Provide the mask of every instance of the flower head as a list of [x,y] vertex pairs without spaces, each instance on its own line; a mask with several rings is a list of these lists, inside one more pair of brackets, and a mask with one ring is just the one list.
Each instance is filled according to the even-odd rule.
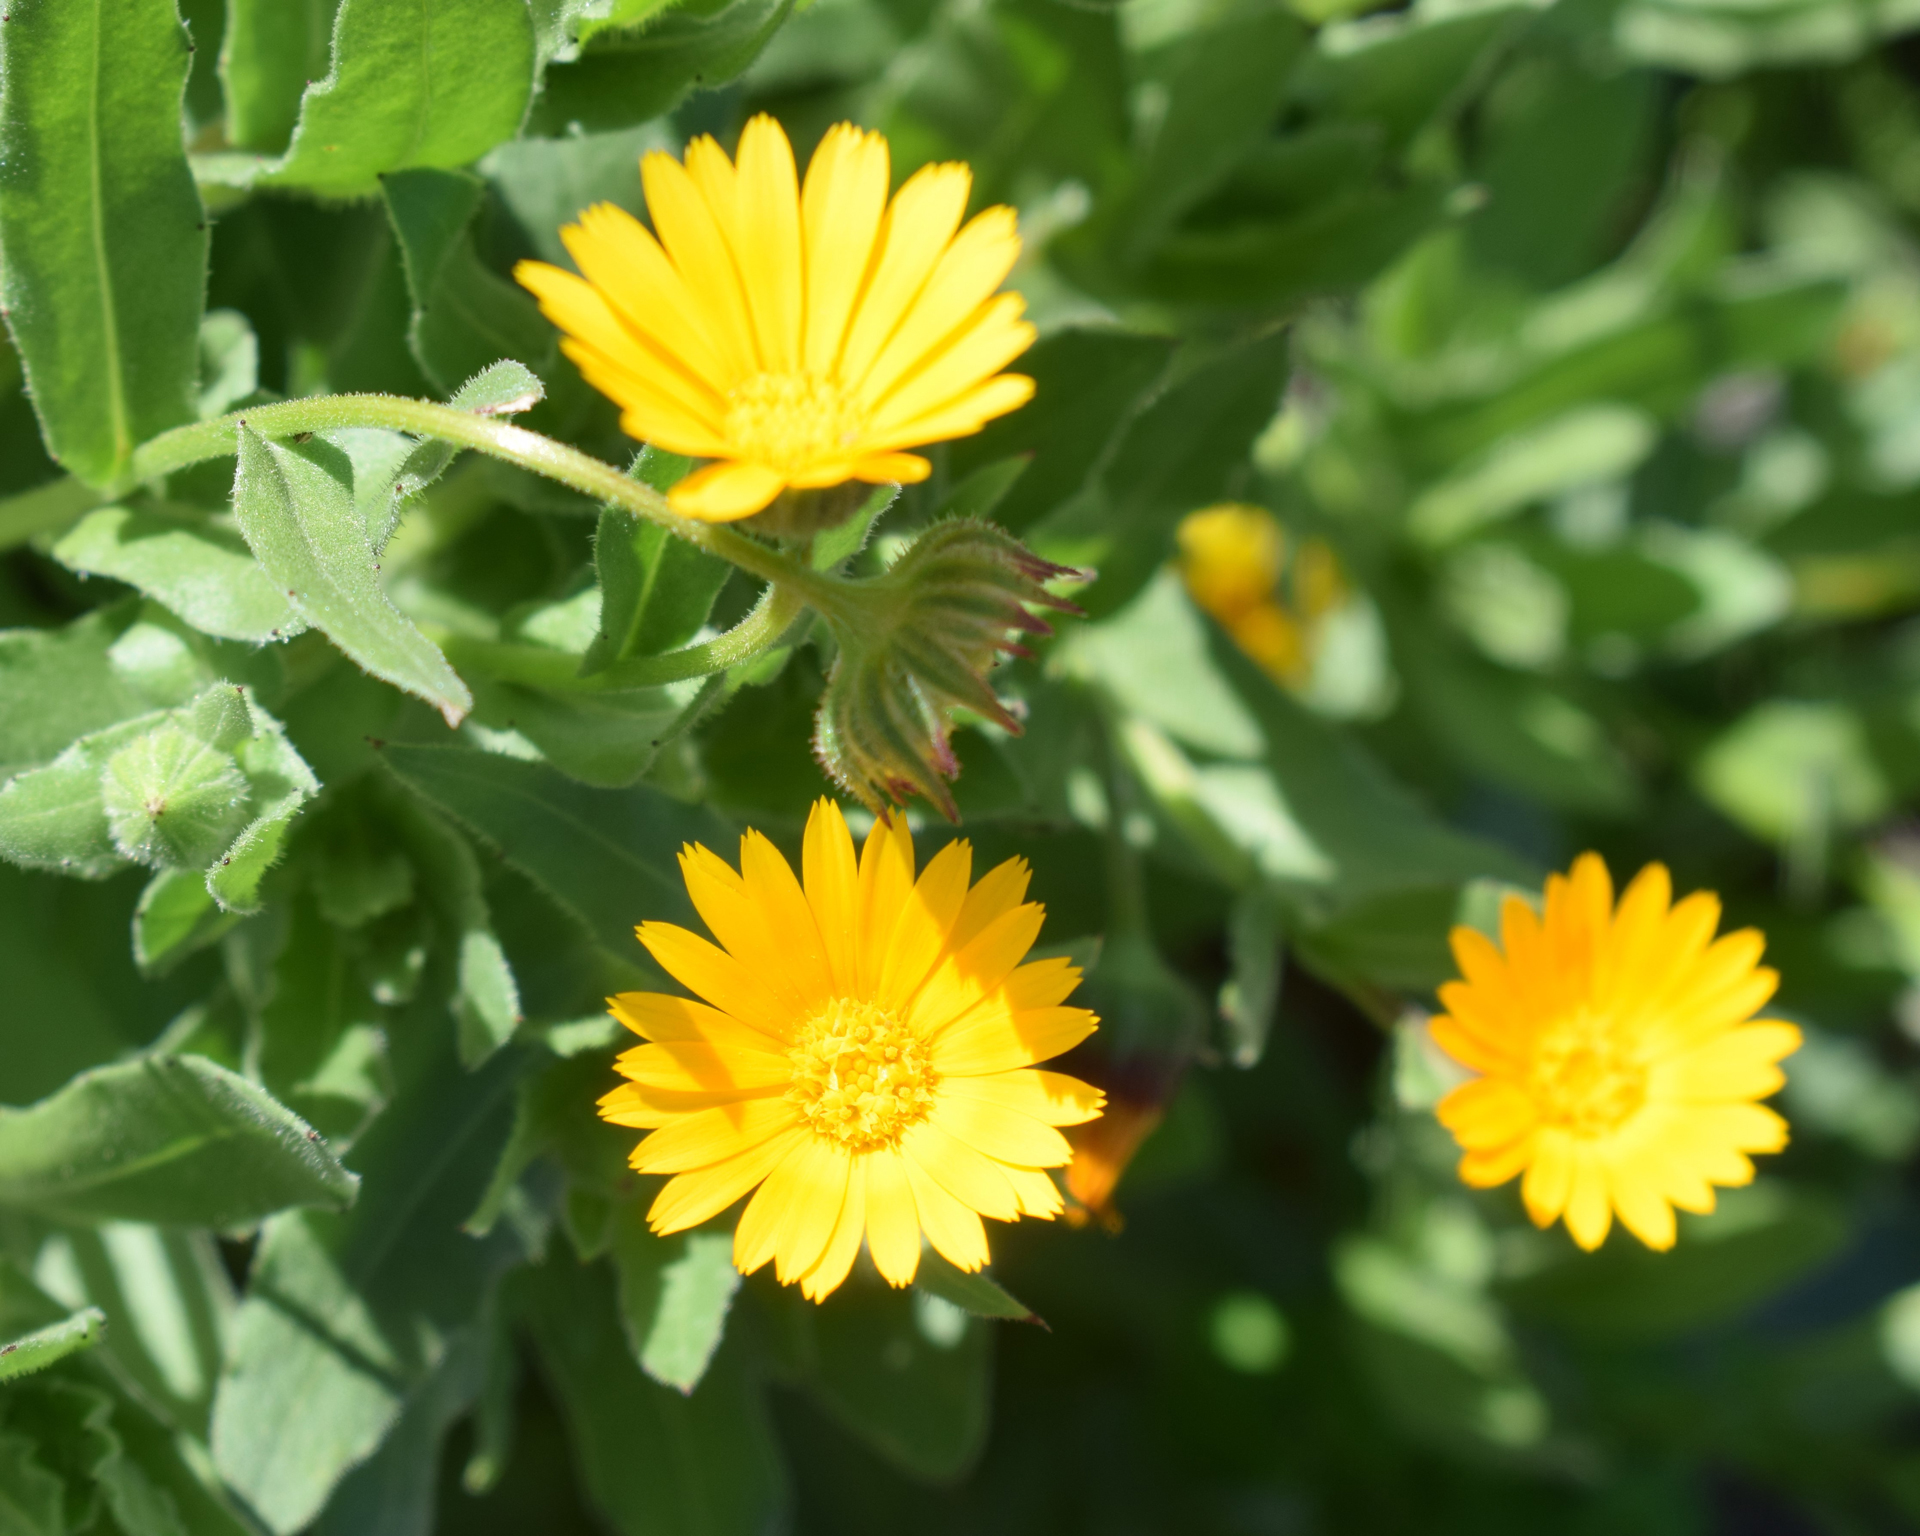
[[1801,1043],[1794,1025],[1753,1018],[1776,990],[1777,974],[1759,965],[1764,939],[1749,928],[1714,939],[1721,908],[1715,895],[1700,891],[1672,904],[1668,871],[1657,863],[1642,869],[1616,904],[1603,860],[1587,852],[1566,876],[1549,877],[1543,916],[1516,896],[1505,901],[1499,946],[1473,928],[1455,928],[1451,944],[1465,979],[1440,988],[1446,1015],[1433,1020],[1433,1037],[1453,1058],[1484,1075],[1449,1092],[1437,1112],[1464,1149],[1459,1176],[1471,1186],[1492,1187],[1523,1173],[1522,1196],[1533,1221],[1543,1227],[1562,1215],[1575,1242],[1589,1250],[1603,1242],[1614,1215],[1649,1247],[1665,1250],[1675,1239],[1673,1208],[1705,1213],[1715,1206],[1714,1185],[1743,1186],[1754,1176],[1748,1153],[1779,1151],[1788,1137],[1784,1119],[1758,1102],[1785,1082],[1777,1063]]
[[993,206],[961,226],[971,187],[967,166],[935,163],[913,174],[889,202],[889,152],[884,138],[843,123],[826,133],[800,184],[790,143],[776,120],[761,114],[746,124],[734,163],[709,136],[692,141],[682,163],[663,151],[646,154],[640,168],[653,231],[616,206],[597,204],[561,234],[582,275],[524,261],[515,274],[567,336],[563,348],[590,383],[621,405],[624,431],[664,449],[716,461],[671,490],[671,506],[687,517],[730,521],[760,512],[786,488],[822,488],[850,480],[916,482],[928,476],[928,461],[902,450],[970,434],[1031,398],[1032,380],[998,372],[1035,338],[1018,294],[998,292],[1021,248],[1012,209]]
[[1065,959],[1020,964],[1041,928],[1042,908],[1023,900],[1029,875],[1023,860],[1007,860],[970,887],[970,845],[952,842],[916,876],[904,817],[876,824],[859,858],[838,806],[821,800],[807,823],[801,879],[762,834],[744,834],[738,872],[704,847],[688,847],[680,860],[691,898],[721,947],[671,924],[643,923],[637,933],[658,964],[704,1001],[646,992],[612,998],[613,1014],[649,1042],[625,1052],[616,1065],[628,1081],[599,1101],[604,1119],[651,1130],[630,1158],[636,1171],[673,1175],[648,1212],[660,1234],[701,1224],[752,1191],[735,1229],[734,1262],[746,1274],[772,1261],[778,1278],[818,1300],[843,1283],[864,1239],[879,1273],[897,1287],[913,1281],[923,1234],[957,1268],[977,1271],[989,1258],[981,1218],[1054,1217],[1064,1203],[1047,1169],[1068,1164],[1071,1150],[1056,1127],[1094,1119],[1104,1100],[1092,1087],[1032,1066],[1074,1046],[1096,1028],[1091,1012],[1064,1006],[1080,975]]
[[1336,558],[1324,542],[1310,538],[1289,551],[1287,535],[1271,514],[1259,507],[1228,503],[1201,509],[1184,518],[1178,530],[1181,575],[1193,600],[1225,628],[1238,646],[1277,681],[1292,687],[1302,687],[1311,677],[1318,638],[1327,616],[1346,600],[1347,588]]

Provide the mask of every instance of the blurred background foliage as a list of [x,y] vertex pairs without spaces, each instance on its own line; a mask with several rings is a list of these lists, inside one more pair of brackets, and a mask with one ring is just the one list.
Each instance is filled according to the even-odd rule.
[[[1388,11],[1325,0],[182,0],[104,0],[89,41],[58,0],[13,0],[0,109],[0,219],[14,338],[0,398],[0,850],[1,1097],[0,1187],[0,1470],[0,1529],[10,1533],[866,1533],[1500,1531],[1871,1534],[1920,1528],[1920,822],[1920,67],[1907,0],[1432,0]],[[934,516],[986,512],[1051,559],[1100,571],[1057,640],[995,675],[1027,731],[963,725],[958,803],[980,858],[1029,857],[1052,951],[1077,954],[1108,1026],[1075,1065],[1115,1095],[1076,1188],[1095,1220],[996,1233],[995,1286],[935,1273],[908,1295],[861,1276],[819,1309],[729,1268],[727,1226],[653,1239],[623,1133],[593,1120],[615,1042],[604,993],[650,981],[631,924],[683,915],[672,850],[756,824],[791,849],[822,780],[807,745],[830,642],[818,630],[705,682],[589,687],[612,660],[666,652],[747,612],[746,579],[524,473],[369,430],[323,442],[394,608],[450,661],[474,708],[462,728],[358,668],[279,599],[222,462],[109,498],[139,437],[252,402],[331,390],[447,395],[503,357],[545,384],[525,423],[625,465],[633,451],[506,272],[596,199],[639,209],[636,155],[775,112],[801,152],[843,117],[887,133],[896,172],[955,157],[1022,216],[1038,399],[936,459],[879,522],[855,569],[877,570]],[[1658,1256],[1617,1235],[1594,1257],[1527,1226],[1513,1191],[1467,1192],[1430,1108],[1452,1079],[1423,1030],[1448,931],[1591,846],[1621,875],[1654,858],[1764,932],[1807,1046],[1788,1064],[1793,1146]],[[143,276],[142,358],[192,342],[193,400],[135,381],[119,440],[96,430],[87,303],[60,286],[76,229]],[[89,101],[109,149],[89,184],[68,152]],[[163,838],[140,796],[158,772],[193,815]]]

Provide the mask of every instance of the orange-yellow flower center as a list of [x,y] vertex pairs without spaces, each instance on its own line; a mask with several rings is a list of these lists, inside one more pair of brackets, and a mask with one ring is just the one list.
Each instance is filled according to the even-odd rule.
[[1543,1120],[1579,1136],[1596,1137],[1613,1132],[1642,1106],[1646,1098],[1646,1069],[1639,1059],[1613,1039],[1607,1022],[1579,1017],[1544,1031],[1535,1045],[1529,1088]]
[[835,380],[813,373],[761,373],[749,377],[729,392],[724,435],[739,458],[788,474],[828,461],[850,457],[866,426],[864,413]]
[[936,1078],[920,1038],[872,1003],[841,998],[833,1000],[803,1026],[789,1056],[793,1076],[788,1094],[817,1134],[834,1139],[853,1151],[868,1151],[894,1144],[906,1131],[930,1115]]

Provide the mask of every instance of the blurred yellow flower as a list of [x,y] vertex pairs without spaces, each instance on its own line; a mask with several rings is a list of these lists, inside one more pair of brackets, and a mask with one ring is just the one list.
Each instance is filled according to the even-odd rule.
[[1604,1240],[1614,1215],[1650,1248],[1667,1249],[1676,1240],[1673,1208],[1704,1213],[1715,1207],[1714,1185],[1744,1186],[1754,1175],[1748,1154],[1781,1150],[1788,1138],[1785,1120],[1757,1102],[1783,1086],[1778,1061],[1798,1048],[1801,1033],[1791,1024],[1753,1018],[1777,988],[1777,973],[1758,964],[1765,939],[1749,928],[1715,939],[1721,908],[1714,894],[1700,891],[1672,904],[1669,874],[1659,863],[1644,867],[1615,905],[1609,873],[1599,856],[1586,852],[1567,875],[1548,878],[1543,917],[1517,896],[1502,906],[1500,945],[1470,927],[1454,928],[1451,945],[1464,978],[1439,989],[1446,1015],[1433,1020],[1433,1037],[1454,1059],[1484,1075],[1449,1092],[1437,1112],[1464,1150],[1459,1176],[1469,1185],[1490,1188],[1523,1173],[1522,1196],[1532,1220],[1543,1228],[1562,1215],[1575,1242],[1590,1251]]
[[1320,539],[1304,540],[1289,554],[1287,535],[1272,515],[1259,507],[1229,502],[1190,513],[1177,529],[1181,572],[1192,599],[1226,629],[1239,647],[1282,685],[1302,687],[1311,677],[1318,639],[1326,618],[1347,599],[1347,587],[1332,550]]
[[643,157],[640,170],[654,232],[613,204],[596,205],[560,233],[582,276],[539,262],[521,262],[515,273],[567,337],[562,347],[591,384],[620,404],[626,433],[671,451],[716,461],[672,489],[671,506],[685,516],[725,522],[758,513],[787,488],[822,488],[852,480],[916,482],[928,477],[929,462],[903,449],[971,434],[1031,398],[1032,380],[997,372],[1034,341],[1019,294],[996,292],[1020,253],[1015,214],[1005,206],[989,208],[961,227],[972,184],[964,164],[933,164],[916,171],[889,202],[889,151],[885,138],[843,123],[826,133],[800,186],[790,143],[777,121],[761,114],[746,124],[734,163],[710,136],[692,141],[682,162],[659,150]]
[[1057,1128],[1098,1116],[1104,1096],[1081,1081],[1032,1066],[1080,1043],[1098,1023],[1088,1010],[1063,1006],[1081,973],[1064,958],[1020,964],[1041,929],[1042,907],[1024,901],[1029,869],[1019,858],[1002,863],[970,888],[970,845],[952,842],[915,879],[913,847],[902,817],[876,824],[859,858],[839,807],[822,799],[806,826],[801,879],[764,835],[745,833],[738,872],[704,847],[688,847],[680,858],[690,897],[722,947],[671,924],[643,923],[637,932],[656,962],[704,1001],[635,992],[610,999],[613,1015],[648,1041],[617,1059],[626,1082],[599,1101],[602,1116],[615,1124],[652,1129],[630,1158],[636,1171],[673,1175],[648,1212],[652,1229],[663,1234],[698,1225],[753,1191],[735,1229],[734,1261],[747,1274],[773,1261],[778,1278],[821,1300],[847,1278],[864,1237],[876,1268],[895,1287],[913,1281],[923,1234],[957,1268],[977,1271],[990,1257],[981,1219],[1053,1218],[1064,1202],[1047,1169],[1068,1164],[1071,1150]]

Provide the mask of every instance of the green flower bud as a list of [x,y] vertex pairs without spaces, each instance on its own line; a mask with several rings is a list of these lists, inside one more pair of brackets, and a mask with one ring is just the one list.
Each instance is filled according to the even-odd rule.
[[248,781],[233,757],[169,722],[147,732],[116,752],[102,769],[102,795],[111,834],[122,856],[158,867],[205,867],[224,852],[246,820]]
[[823,611],[839,648],[816,718],[815,752],[827,774],[876,812],[916,791],[932,801],[950,821],[959,818],[948,784],[960,771],[949,742],[951,711],[966,708],[1017,734],[1022,725],[992,691],[984,676],[1003,654],[1032,655],[1012,634],[1049,635],[1052,627],[1027,610],[1035,604],[1077,615],[1081,610],[1045,590],[1044,582],[1077,573],[1039,558],[1010,534],[986,522],[960,519],[933,525],[879,578],[844,587]]

